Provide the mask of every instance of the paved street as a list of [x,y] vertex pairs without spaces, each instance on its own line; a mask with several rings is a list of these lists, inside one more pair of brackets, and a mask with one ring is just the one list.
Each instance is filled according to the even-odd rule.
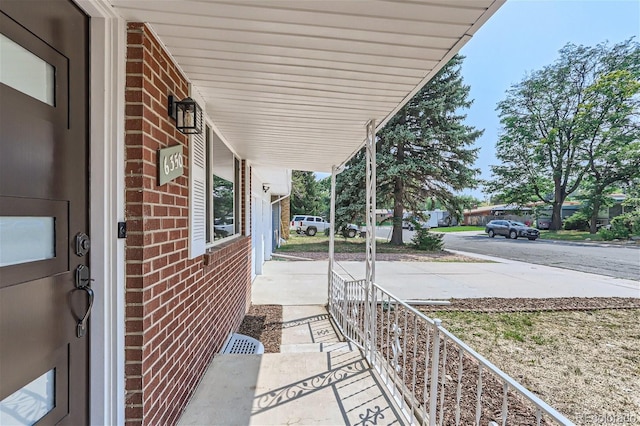
[[623,246],[608,244],[557,242],[546,240],[529,241],[525,239],[512,240],[501,237],[490,238],[484,233],[467,232],[459,233],[445,234],[445,248],[482,254],[543,265],[552,266],[620,278],[640,280],[640,246]]
[[[613,244],[557,242],[546,240],[529,241],[525,239],[510,240],[503,237],[496,237],[492,239],[482,232],[463,232],[459,233],[446,233],[444,240],[446,249],[456,250],[543,265],[556,267],[626,279],[640,280],[640,246],[621,246]],[[381,227],[378,232],[378,237],[387,237],[389,230]],[[413,232],[405,230],[403,237],[406,243],[411,239]]]
[[[621,246],[602,243],[577,243],[543,240],[530,241],[525,239],[512,240],[502,237],[489,238],[484,232],[458,232],[444,235],[445,248],[452,250],[457,250],[531,263],[569,269],[620,278],[635,280],[640,280],[640,246]],[[405,231],[405,241],[410,241],[413,232]]]

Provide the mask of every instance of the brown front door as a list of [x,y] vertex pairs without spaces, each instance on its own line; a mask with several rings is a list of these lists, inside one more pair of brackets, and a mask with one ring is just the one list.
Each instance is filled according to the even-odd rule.
[[67,424],[80,425],[89,423],[89,333],[88,314],[93,293],[89,286],[89,243],[78,237],[88,233],[88,18],[69,0],[1,0],[0,5],[0,303],[0,424]]

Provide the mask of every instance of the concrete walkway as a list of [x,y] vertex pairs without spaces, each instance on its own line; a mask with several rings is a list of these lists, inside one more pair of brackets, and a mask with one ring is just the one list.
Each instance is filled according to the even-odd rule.
[[[549,297],[640,297],[640,281],[627,280],[551,267],[464,253],[469,256],[483,258],[490,262],[482,263],[427,262],[376,262],[376,282],[400,299],[410,300],[495,297],[513,298],[518,297],[534,298]],[[254,280],[253,301],[257,304],[327,304],[327,275],[328,261],[271,261],[264,264],[264,274]],[[365,274],[365,262],[336,262],[336,270],[345,277],[363,278]]]
[[281,353],[258,355],[216,355],[205,374],[180,421],[180,425],[330,425],[401,425],[403,421],[395,404],[384,392],[378,375],[370,368],[357,349],[350,344],[340,341],[323,306],[306,305],[302,306],[283,306],[283,323]]

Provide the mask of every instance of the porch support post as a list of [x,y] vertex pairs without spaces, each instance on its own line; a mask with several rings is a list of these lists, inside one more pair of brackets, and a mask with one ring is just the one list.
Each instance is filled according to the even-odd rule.
[[372,284],[375,280],[375,263],[376,247],[375,243],[376,219],[375,213],[376,209],[376,156],[375,133],[375,120],[371,120],[367,125],[366,154],[366,275],[367,285]]
[[374,360],[375,346],[376,323],[375,319],[376,307],[372,305],[373,299],[373,285],[375,281],[376,234],[376,146],[375,135],[376,131],[375,120],[371,119],[367,124],[366,147],[366,272],[365,283],[366,287],[365,296],[365,355],[371,364]]
[[331,296],[333,275],[334,257],[335,229],[335,215],[336,181],[337,170],[336,165],[332,166],[331,183],[330,206],[330,215],[329,219],[330,223],[329,228],[329,251],[328,274],[328,302],[331,306]]

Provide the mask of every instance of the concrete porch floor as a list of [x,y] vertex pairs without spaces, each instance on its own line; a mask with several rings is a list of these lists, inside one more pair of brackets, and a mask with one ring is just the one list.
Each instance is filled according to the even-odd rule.
[[281,353],[257,355],[216,355],[180,420],[179,425],[287,425],[291,424],[308,425],[357,425],[374,424],[381,425],[404,424],[397,406],[382,390],[384,386],[375,372],[369,368],[360,351],[348,343],[340,341],[323,306],[308,305],[304,306],[283,306],[283,328]]

